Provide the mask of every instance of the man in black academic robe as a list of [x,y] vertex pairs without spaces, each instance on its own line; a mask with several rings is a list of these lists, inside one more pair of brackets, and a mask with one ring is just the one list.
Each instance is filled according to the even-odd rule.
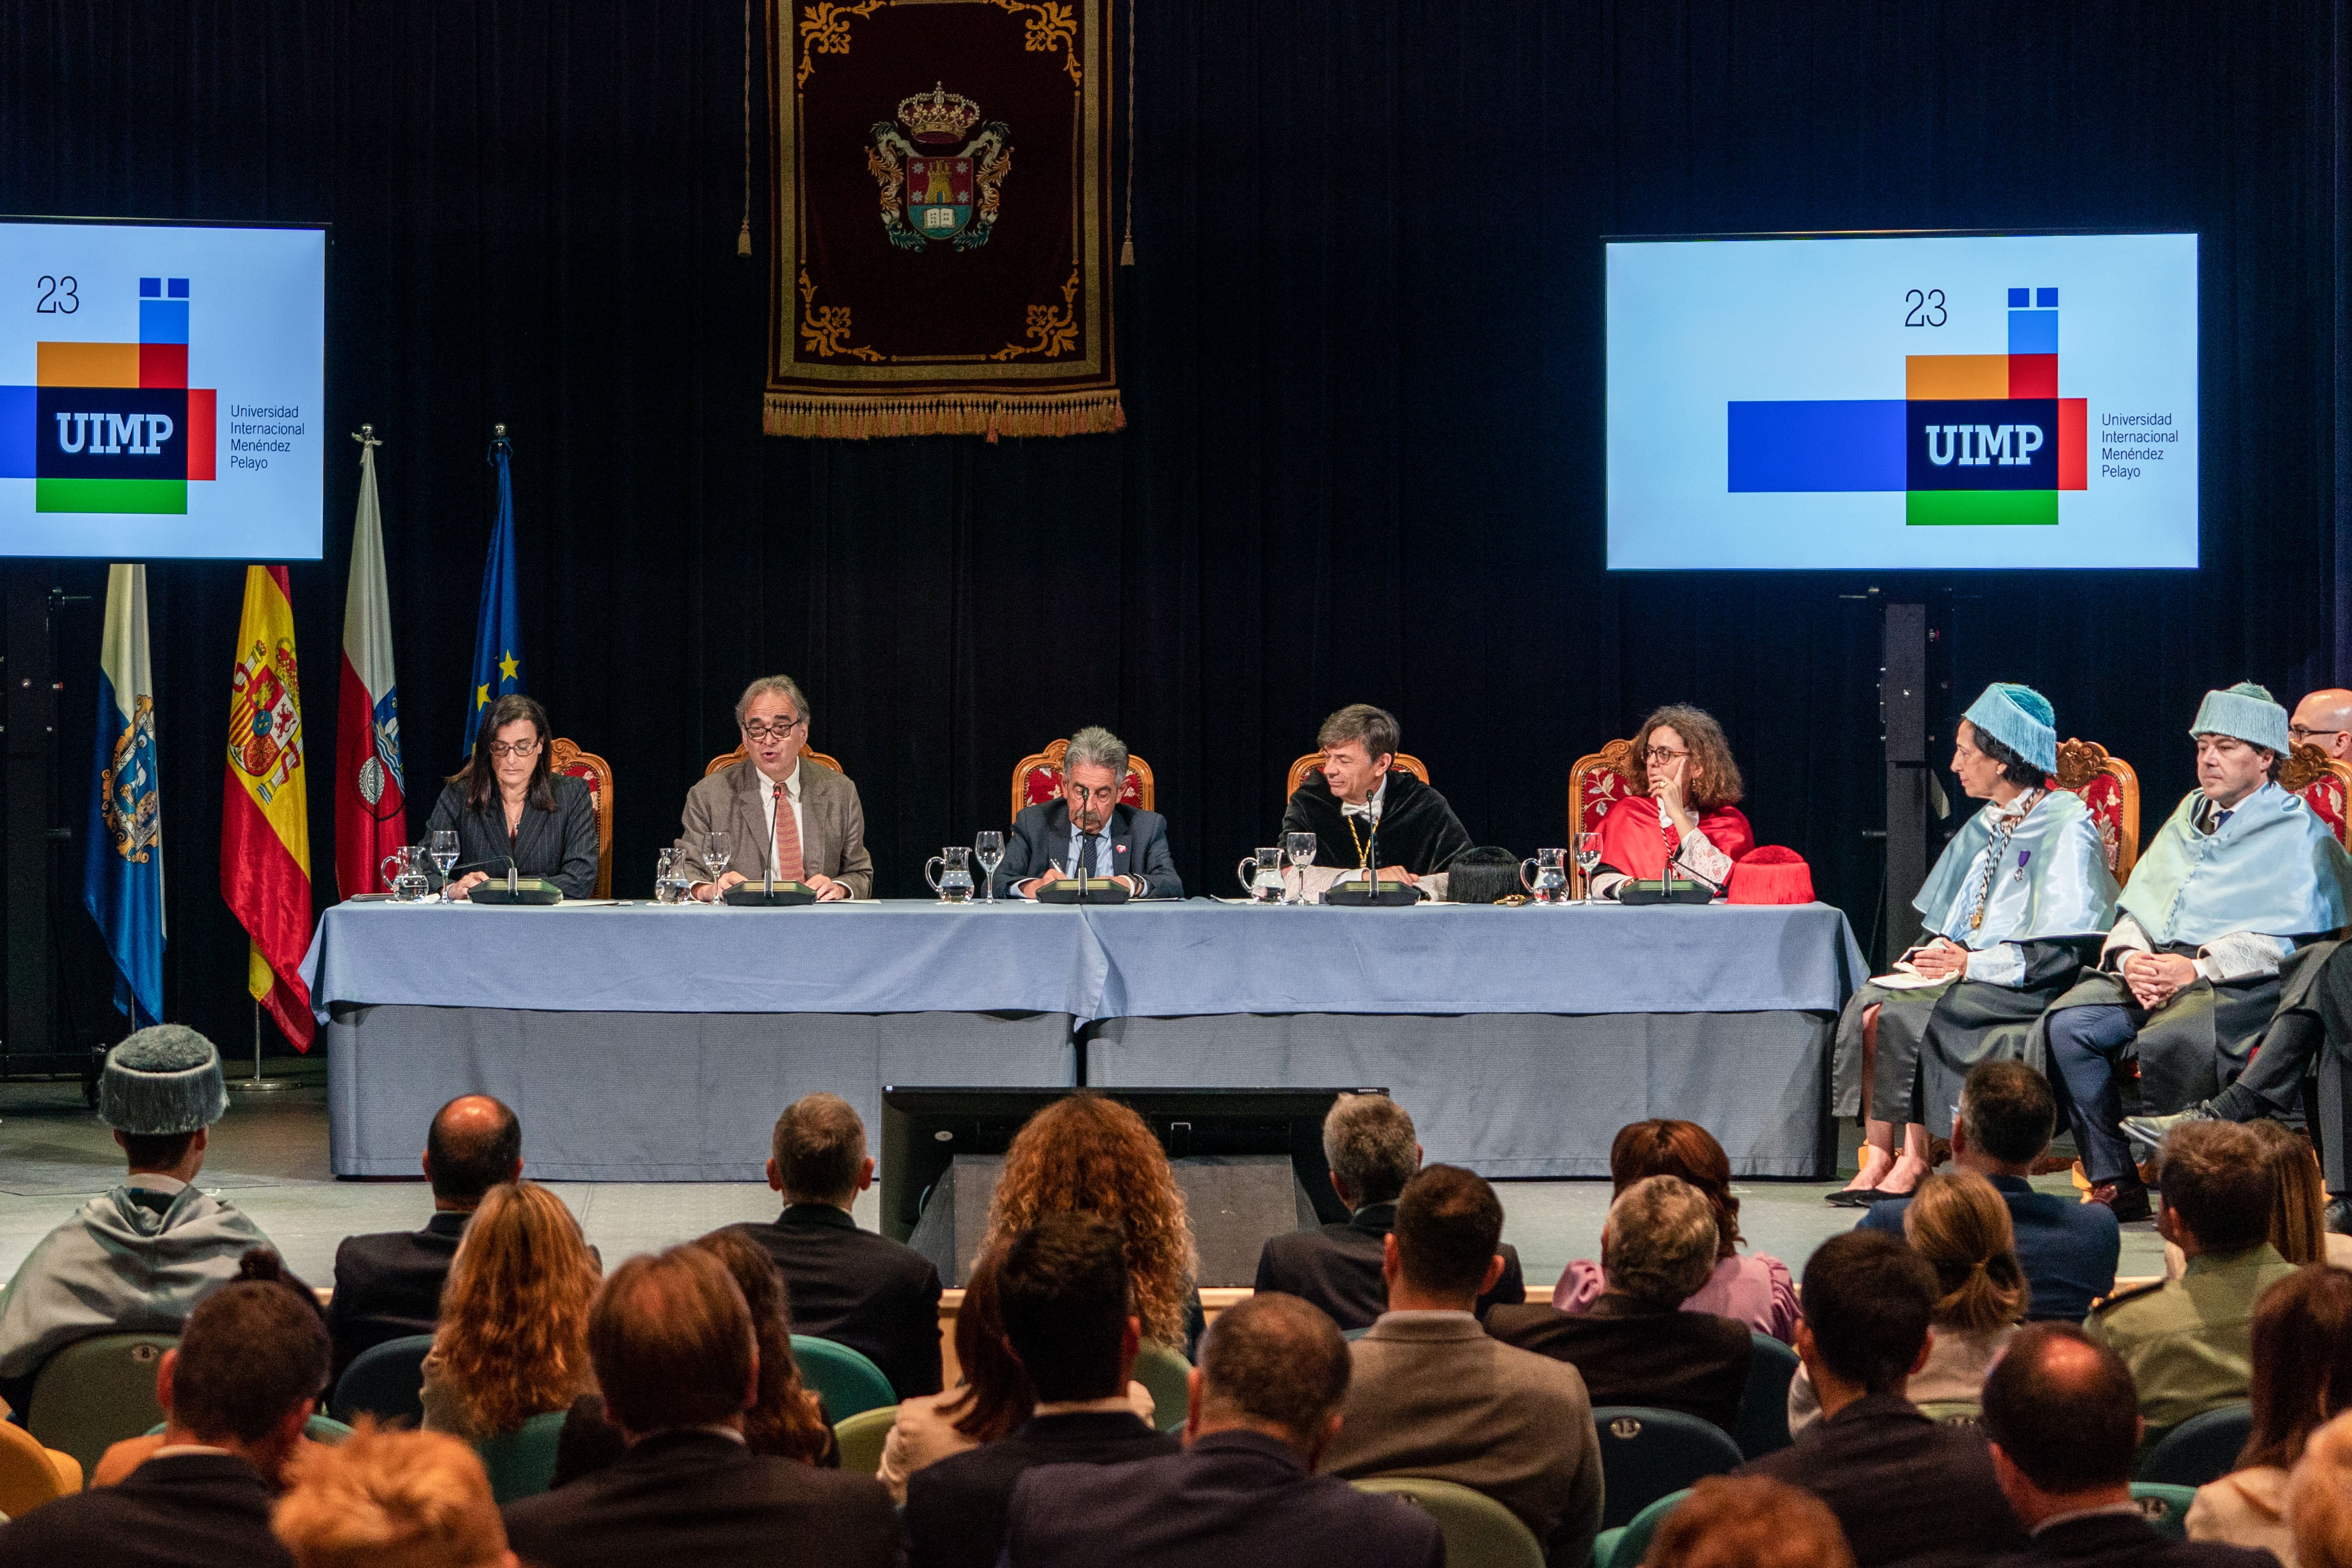
[[1318,737],[1324,759],[1289,799],[1281,831],[1312,831],[1318,839],[1315,864],[1352,871],[1364,867],[1376,828],[1381,876],[1411,882],[1444,870],[1454,855],[1472,844],[1468,834],[1443,795],[1404,770],[1393,767],[1401,732],[1395,716],[1368,704],[1345,706],[1326,720]]

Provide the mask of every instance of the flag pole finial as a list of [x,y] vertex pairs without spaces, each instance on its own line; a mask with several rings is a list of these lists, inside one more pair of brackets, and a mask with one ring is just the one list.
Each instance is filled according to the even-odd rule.
[[359,432],[353,434],[351,438],[367,447],[382,444],[381,440],[373,435],[372,423],[363,423]]

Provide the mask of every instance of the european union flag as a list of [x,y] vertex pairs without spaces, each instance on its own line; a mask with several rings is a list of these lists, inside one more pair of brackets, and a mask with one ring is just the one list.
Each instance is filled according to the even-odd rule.
[[137,1025],[162,1020],[164,926],[159,779],[144,567],[117,564],[110,567],[100,659],[93,792],[86,837],[84,903],[100,930],[118,972],[116,1003]]
[[519,615],[516,601],[517,566],[509,444],[502,433],[492,442],[488,457],[497,473],[497,516],[485,570],[465,732],[465,750],[472,754],[482,717],[499,696],[524,690]]

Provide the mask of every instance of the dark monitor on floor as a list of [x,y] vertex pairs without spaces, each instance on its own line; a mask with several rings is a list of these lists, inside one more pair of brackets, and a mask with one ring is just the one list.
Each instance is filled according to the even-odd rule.
[[[1345,1222],[1349,1215],[1331,1188],[1321,1145],[1321,1123],[1340,1093],[1386,1093],[1384,1087],[1319,1089],[1132,1089],[1096,1091],[1137,1111],[1173,1160],[1202,1156],[1286,1155],[1321,1222]],[[958,1155],[1002,1155],[1032,1113],[1077,1090],[1028,1089],[885,1086],[881,1143],[883,1234],[906,1242],[919,1223],[931,1193]]]

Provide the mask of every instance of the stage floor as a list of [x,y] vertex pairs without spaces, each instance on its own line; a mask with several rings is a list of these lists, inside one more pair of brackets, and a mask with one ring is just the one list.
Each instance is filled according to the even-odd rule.
[[[422,1180],[336,1180],[330,1173],[324,1061],[270,1062],[270,1067],[301,1075],[310,1086],[266,1095],[232,1094],[230,1113],[215,1127],[202,1186],[222,1191],[279,1243],[294,1270],[313,1285],[331,1285],[335,1247],[347,1234],[421,1227],[431,1205]],[[33,1244],[89,1196],[113,1186],[122,1168],[110,1133],[85,1108],[77,1084],[0,1083],[0,1277],[11,1276]],[[773,1218],[778,1200],[757,1183],[563,1183],[548,1184],[564,1197],[608,1262],[677,1243],[729,1223]],[[1529,1284],[1549,1286],[1571,1258],[1593,1255],[1611,1192],[1601,1180],[1512,1180],[1496,1184],[1507,1210],[1506,1238],[1518,1248]],[[1851,1226],[1855,1215],[1821,1201],[1834,1182],[1750,1180],[1738,1183],[1744,1232],[1752,1249],[1780,1256],[1796,1269],[1820,1240]],[[2163,1249],[2151,1222],[2126,1227],[2120,1272],[2127,1276],[2160,1273]],[[1842,1127],[1841,1168],[1852,1173],[1854,1131]],[[879,1204],[870,1192],[857,1207],[861,1224],[874,1225]],[[2072,1191],[2063,1175],[2038,1183],[2052,1191]]]

